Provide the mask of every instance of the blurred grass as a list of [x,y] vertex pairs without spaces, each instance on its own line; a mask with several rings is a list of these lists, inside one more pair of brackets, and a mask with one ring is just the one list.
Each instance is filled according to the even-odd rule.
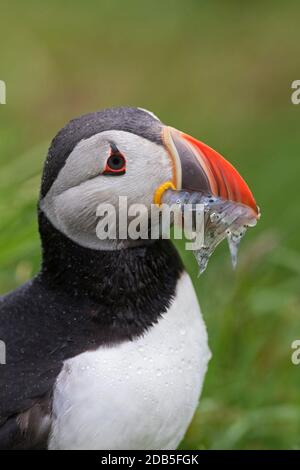
[[246,178],[262,210],[262,218],[257,228],[248,232],[243,242],[238,269],[232,273],[226,246],[218,248],[205,274],[199,280],[193,255],[179,248],[194,281],[207,325],[213,354],[198,411],[182,445],[184,449],[300,448],[300,369],[290,363],[291,342],[299,337],[300,275],[299,205],[300,143],[299,125],[300,107],[290,104],[291,82],[299,78],[299,1],[266,1],[260,2],[175,0],[171,2],[105,1],[24,2],[11,0],[1,12],[0,51],[1,62],[0,77],[7,85],[7,105],[0,107],[0,292],[4,293],[27,280],[39,268],[40,254],[35,212],[43,159],[52,136],[68,119],[89,111],[115,105],[135,105],[151,109],[164,121],[200,138],[219,150],[232,161]]

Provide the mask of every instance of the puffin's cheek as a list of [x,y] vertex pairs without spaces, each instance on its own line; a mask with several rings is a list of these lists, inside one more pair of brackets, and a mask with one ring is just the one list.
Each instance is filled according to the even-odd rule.
[[97,217],[96,214],[97,209],[101,196],[95,192],[89,193],[84,191],[79,187],[73,188],[66,191],[54,199],[55,213],[57,221],[61,228],[65,233],[72,234],[80,232],[89,233],[96,230]]

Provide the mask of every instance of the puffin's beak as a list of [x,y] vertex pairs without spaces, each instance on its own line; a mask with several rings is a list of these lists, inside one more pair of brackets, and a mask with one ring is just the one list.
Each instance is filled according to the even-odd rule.
[[259,210],[254,199],[253,195],[248,186],[236,169],[224,158],[217,152],[202,142],[190,136],[171,127],[166,126],[163,130],[163,137],[165,146],[169,153],[173,163],[173,187],[177,190],[184,190],[200,192],[213,195],[228,200],[241,203],[253,209],[257,218],[259,215]]

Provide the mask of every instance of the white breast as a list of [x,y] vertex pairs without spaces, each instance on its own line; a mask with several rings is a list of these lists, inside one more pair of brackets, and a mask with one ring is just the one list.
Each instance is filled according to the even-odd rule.
[[83,353],[73,359],[66,361],[57,381],[54,393],[52,430],[49,445],[49,449],[176,449],[184,434],[196,409],[210,355],[206,330],[189,276],[185,273],[178,282],[176,296],[172,305],[163,318],[142,337],[137,340],[112,347],[102,347],[95,351]]

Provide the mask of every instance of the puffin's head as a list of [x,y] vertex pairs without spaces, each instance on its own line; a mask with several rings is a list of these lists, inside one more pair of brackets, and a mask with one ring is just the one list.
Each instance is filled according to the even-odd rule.
[[83,116],[71,121],[57,135],[52,142],[46,161],[42,181],[40,200],[40,209],[55,228],[81,246],[94,249],[112,249],[127,246],[123,241],[102,241],[97,237],[96,228],[99,221],[97,210],[100,204],[111,204],[118,208],[119,196],[127,196],[127,205],[142,204],[149,209],[154,202],[159,205],[163,191],[169,187],[202,192],[245,204],[250,207],[257,213],[257,209],[252,193],[238,172],[219,154],[201,142],[173,128],[166,126],[151,113],[142,109],[125,107],[108,109]]

